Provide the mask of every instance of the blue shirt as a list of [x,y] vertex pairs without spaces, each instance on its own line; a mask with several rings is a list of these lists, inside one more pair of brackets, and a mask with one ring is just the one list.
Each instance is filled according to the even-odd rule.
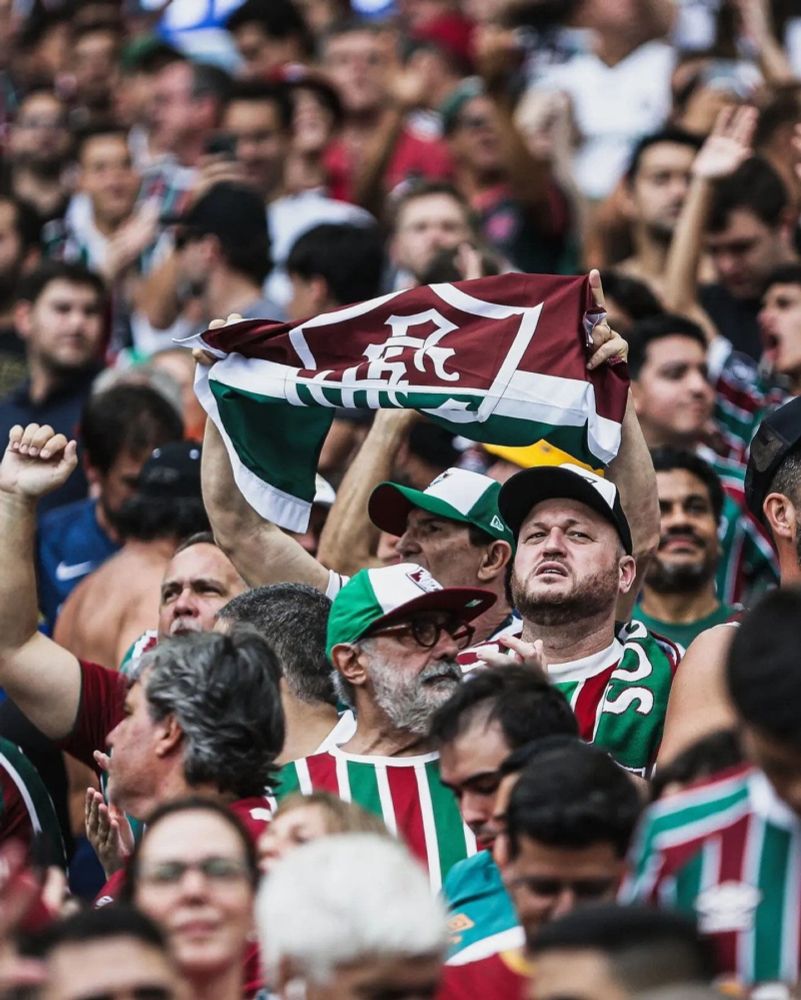
[[[77,437],[83,408],[90,395],[92,383],[100,368],[94,367],[77,373],[52,391],[43,401],[37,403],[30,399],[30,383],[24,382],[0,401],[0,439],[3,451],[6,446],[10,429],[16,424],[25,425],[32,422],[51,425],[57,433],[63,433],[69,438]],[[43,498],[39,503],[40,512],[86,497],[88,485],[80,463],[65,484]]]
[[97,520],[95,499],[83,499],[45,513],[39,521],[37,565],[40,610],[45,620],[45,631],[51,634],[60,605],[79,582],[119,549],[119,545],[106,535]]
[[455,956],[465,951],[464,960],[468,958],[467,949],[472,949],[476,958],[484,958],[487,954],[512,946],[507,942],[516,936],[519,926],[516,911],[503,883],[500,872],[489,851],[483,850],[451,867],[441,890],[448,908],[448,923],[450,942],[447,961],[452,961]]

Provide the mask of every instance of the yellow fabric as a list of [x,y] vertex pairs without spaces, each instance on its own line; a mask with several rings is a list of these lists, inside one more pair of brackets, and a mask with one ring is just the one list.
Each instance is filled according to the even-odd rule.
[[486,451],[504,460],[525,468],[544,465],[557,466],[567,463],[571,463],[595,472],[599,476],[604,476],[604,468],[595,469],[566,452],[542,439],[532,445],[519,447],[487,444],[483,445]]

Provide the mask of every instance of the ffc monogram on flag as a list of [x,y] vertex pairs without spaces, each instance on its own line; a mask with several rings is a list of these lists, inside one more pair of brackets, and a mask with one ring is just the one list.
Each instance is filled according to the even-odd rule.
[[587,277],[509,274],[501,276],[414,288],[335,310],[294,325],[251,319],[207,332],[193,340],[220,360],[209,368],[198,366],[195,392],[224,439],[238,486],[250,504],[264,518],[294,532],[305,530],[315,489],[315,473],[320,450],[337,408],[411,408],[426,414],[446,428],[472,440],[503,445],[529,445],[543,438],[591,465],[607,464],[618,452],[628,384],[624,366],[603,365],[591,373],[586,369],[592,326],[603,314],[594,308]]

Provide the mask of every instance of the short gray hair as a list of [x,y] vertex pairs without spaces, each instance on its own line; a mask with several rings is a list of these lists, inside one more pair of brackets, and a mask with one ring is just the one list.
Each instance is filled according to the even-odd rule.
[[370,957],[418,958],[443,956],[447,941],[446,914],[440,899],[433,895],[425,871],[402,844],[371,832],[328,835],[299,847],[278,862],[263,884],[256,902],[256,918],[262,953],[268,974],[275,977],[283,961],[288,960],[301,976],[321,985],[329,981],[336,968]]
[[156,721],[174,715],[184,735],[184,775],[189,786],[212,784],[220,791],[241,798],[263,794],[275,775],[275,760],[283,748],[285,725],[278,683],[280,672],[272,649],[253,629],[239,626],[228,634],[214,633],[197,633],[163,641],[136,664],[136,675],[142,681],[151,716]]

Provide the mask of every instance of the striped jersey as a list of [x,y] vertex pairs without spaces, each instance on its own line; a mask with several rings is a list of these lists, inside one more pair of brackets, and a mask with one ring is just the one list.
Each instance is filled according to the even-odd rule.
[[[581,738],[604,747],[625,768],[641,775],[649,773],[659,749],[670,688],[681,654],[678,646],[669,640],[650,632],[642,622],[633,620],[618,627],[613,642],[605,649],[582,659],[549,666],[549,676],[554,685],[564,694],[577,718]],[[483,661],[477,657],[473,663],[462,664],[465,671],[481,665]],[[499,651],[508,652],[507,648],[497,645]]]
[[439,755],[435,752],[415,756],[391,757],[352,755],[334,747],[326,751],[289,763],[282,769],[276,794],[278,800],[294,792],[327,791],[346,801],[351,801],[382,817],[388,829],[406,842],[411,851],[427,865],[432,889],[438,892],[450,867],[476,852],[475,837],[462,821],[454,794],[440,782]]
[[716,946],[721,972],[732,974],[746,984],[778,981],[795,984],[801,971],[801,820],[776,794],[765,775],[754,768],[740,766],[650,806],[644,817],[632,852],[630,873],[621,891],[624,901],[641,900],[675,908],[697,917],[701,930],[710,936]]
[[28,848],[36,836],[44,839],[44,858],[47,864],[54,864],[64,868],[66,860],[60,825],[50,796],[37,770],[20,748],[8,740],[0,738],[0,843],[12,839],[22,841]]

